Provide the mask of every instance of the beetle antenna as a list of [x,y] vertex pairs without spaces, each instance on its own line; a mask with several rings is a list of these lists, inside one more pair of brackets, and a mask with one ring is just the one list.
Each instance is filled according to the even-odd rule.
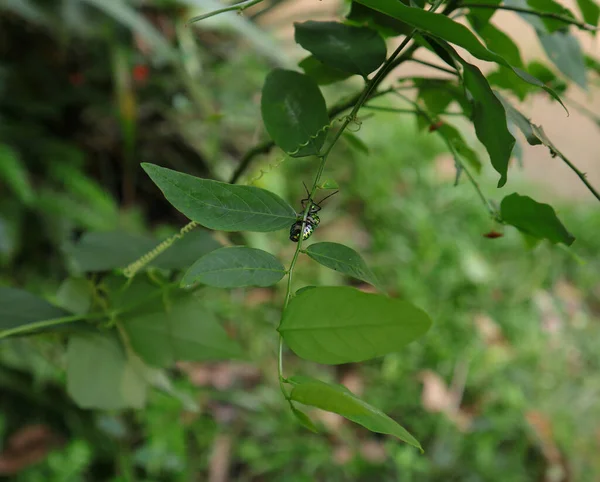
[[339,191],[335,191],[335,192],[327,196],[322,199],[317,204],[320,204],[327,199],[338,193],[339,193]]
[[310,193],[304,181],[303,180],[303,185],[305,189],[307,196],[308,200],[310,197]]

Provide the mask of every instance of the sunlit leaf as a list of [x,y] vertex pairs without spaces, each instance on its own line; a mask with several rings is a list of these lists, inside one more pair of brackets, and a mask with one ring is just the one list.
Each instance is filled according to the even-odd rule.
[[285,268],[275,256],[263,250],[240,246],[235,247],[225,247],[211,252],[197,260],[189,269],[183,277],[182,285],[190,285],[197,282],[220,288],[230,288],[248,286],[266,287],[277,283],[286,273]]
[[574,242],[575,238],[566,229],[557,216],[553,208],[547,204],[539,203],[527,196],[522,196],[516,193],[514,193],[502,199],[501,208],[501,216],[504,221],[531,236],[540,239],[547,239],[553,243],[562,243],[569,246]]
[[409,432],[384,413],[357,397],[344,387],[325,383],[318,380],[306,380],[294,386],[291,393],[291,399],[300,403],[338,414],[364,427],[373,432],[392,435],[413,446],[422,450],[421,445]]
[[336,22],[324,22],[308,21],[303,23],[295,23],[295,41],[311,53],[312,55],[326,65],[342,71],[360,75],[365,77],[376,69],[386,60],[386,44],[377,31],[367,27],[357,27]]
[[272,192],[252,186],[240,186],[196,177],[143,162],[142,166],[172,205],[189,218],[210,229],[226,231],[252,231],[265,232],[274,231],[288,227],[296,220],[296,213],[288,203]]
[[329,364],[337,364],[363,361],[399,351],[402,347],[426,333],[432,323],[425,312],[408,302],[394,299],[381,295],[366,293],[350,287],[317,287],[305,291],[293,297],[283,314],[282,320],[278,329],[287,344],[300,357],[320,363]]
[[293,157],[300,157],[318,154],[325,141],[326,135],[326,127],[330,123],[324,98],[315,81],[309,76],[291,70],[274,69],[268,75],[262,90],[261,107],[262,117],[267,131],[274,142],[289,155]]
[[342,244],[329,242],[321,242],[309,246],[306,250],[306,254],[319,263],[327,267],[371,284],[380,290],[384,291],[376,277],[359,254],[352,249]]

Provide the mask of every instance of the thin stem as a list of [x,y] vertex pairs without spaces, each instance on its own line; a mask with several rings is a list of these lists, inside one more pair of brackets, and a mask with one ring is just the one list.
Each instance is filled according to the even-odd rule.
[[30,323],[9,329],[3,330],[0,333],[0,339],[15,335],[26,333],[37,330],[38,329],[85,320],[98,319],[108,317],[110,314],[104,313],[98,313],[74,315],[57,318]]
[[264,1],[262,0],[246,0],[236,4],[201,15],[194,17],[186,23],[189,24],[199,21],[224,13],[233,11],[237,11],[239,13],[243,12],[244,10]]
[[[363,108],[377,111],[390,112],[412,114],[419,114],[418,110],[410,109],[406,109],[389,107],[379,106],[364,105]],[[442,112],[438,114],[441,115],[458,116],[462,116],[465,114],[458,112]]]
[[451,69],[440,66],[430,62],[412,58],[411,61],[417,63],[427,66],[428,66],[437,70],[448,73],[452,75],[457,76],[458,75],[456,71]]
[[507,10],[525,14],[530,14],[539,17],[552,19],[576,26],[582,30],[593,31],[598,31],[598,27],[579,21],[578,20],[568,16],[551,12],[538,11],[526,8],[505,5],[489,4],[480,4],[462,3],[459,8],[480,9]]
[[579,170],[572,162],[559,151],[554,148],[551,148],[551,152],[555,153],[559,158],[561,158],[580,179],[586,186],[591,193],[600,201],[600,193],[591,185],[587,179],[587,175]]

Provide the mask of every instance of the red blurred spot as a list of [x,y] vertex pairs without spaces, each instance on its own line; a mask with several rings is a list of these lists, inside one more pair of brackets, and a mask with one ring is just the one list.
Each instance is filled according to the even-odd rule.
[[490,239],[494,239],[498,238],[503,237],[503,234],[493,230],[483,235],[485,237]]
[[149,75],[150,70],[148,66],[139,64],[135,66],[134,67],[132,73],[133,78],[136,83],[145,83]]
[[70,84],[74,86],[78,86],[82,85],[85,81],[85,79],[84,75],[80,72],[73,72],[75,73],[71,73],[68,77]]
[[437,130],[441,127],[443,126],[444,122],[440,120],[440,121],[437,122],[429,126],[429,132],[433,132]]

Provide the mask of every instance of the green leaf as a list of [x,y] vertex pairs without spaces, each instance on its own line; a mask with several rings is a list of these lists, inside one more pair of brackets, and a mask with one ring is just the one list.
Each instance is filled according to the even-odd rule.
[[310,406],[338,414],[364,427],[373,432],[392,435],[421,450],[422,448],[418,441],[405,429],[384,413],[357,397],[344,387],[329,384],[316,380],[308,380],[294,386],[290,396],[292,400]]
[[343,139],[355,150],[363,154],[369,155],[369,149],[367,145],[366,145],[364,141],[354,134],[349,132],[344,132]]
[[524,81],[544,89],[565,107],[558,95],[554,91],[526,72],[518,68],[513,67],[501,56],[487,49],[467,27],[458,23],[444,15],[406,6],[399,1],[381,0],[355,0],[360,3],[395,18],[403,21],[422,31],[464,48],[478,59],[497,63],[510,68]]
[[513,71],[505,67],[499,66],[498,69],[486,75],[486,77],[490,86],[494,86],[509,91],[515,95],[519,100],[524,101],[531,92],[532,90],[528,84],[522,82],[518,77],[514,75]]
[[573,243],[575,239],[566,229],[556,215],[555,211],[550,205],[539,203],[527,196],[522,196],[516,193],[514,193],[502,199],[501,206],[501,216],[504,221],[529,235],[539,239],[547,239],[553,243],[562,243],[569,246]]
[[274,231],[288,227],[296,220],[296,213],[288,203],[272,192],[252,186],[240,186],[196,177],[143,162],[142,166],[172,205],[189,218],[210,229],[226,231],[250,231],[265,232]]
[[450,143],[458,155],[467,162],[467,164],[479,173],[481,170],[482,165],[478,155],[467,143],[459,131],[455,127],[447,123],[443,123],[437,130],[438,133],[443,136],[446,142]]
[[359,254],[352,249],[342,244],[330,242],[321,242],[309,246],[306,250],[306,254],[319,263],[327,267],[371,284],[381,291],[385,291],[373,273]]
[[510,63],[513,67],[524,68],[519,49],[515,42],[505,33],[489,22],[483,26],[477,27],[476,23],[472,25],[476,31],[484,41],[490,50],[499,54]]
[[176,361],[195,361],[226,360],[242,357],[241,349],[234,341],[230,339],[211,313],[206,310],[198,300],[188,295],[178,294],[164,307],[160,300],[149,304],[143,309],[135,313],[123,317],[123,325],[133,349],[149,365],[160,367],[170,366]]
[[349,22],[355,25],[362,26],[367,26],[378,31],[381,35],[389,37],[391,36],[406,35],[410,33],[412,28],[405,23],[361,4],[352,0],[350,10],[346,17]]
[[566,91],[568,86],[564,81],[556,76],[555,73],[542,63],[538,61],[531,61],[527,66],[527,71],[543,82],[551,87],[556,91],[562,93]]
[[473,109],[472,118],[478,138],[486,148],[489,154],[492,165],[500,175],[498,187],[504,186],[507,180],[508,165],[515,142],[514,138],[508,129],[507,124],[506,113],[502,104],[494,94],[486,79],[479,69],[458,57],[464,67],[463,76],[465,87],[473,98]]
[[149,264],[152,266],[164,269],[183,269],[187,268],[196,260],[200,257],[222,246],[212,235],[209,231],[200,228],[197,228],[185,234],[182,238],[178,239],[165,251]]
[[577,0],[578,7],[586,23],[597,27],[600,17],[600,8],[595,0]]
[[[527,0],[526,3],[522,0],[517,2],[525,7],[529,6],[530,8],[539,12],[551,13],[574,19],[575,17],[570,10],[564,7],[559,3],[553,0]],[[551,33],[560,30],[564,30],[568,28],[568,24],[562,21],[548,17],[541,17],[532,15],[522,14],[522,16],[534,26],[538,32],[544,32]],[[533,23],[531,17],[536,17],[538,21],[541,21],[545,27],[545,30],[540,28]],[[514,3],[514,0],[505,2],[510,5]]]
[[186,273],[181,282],[183,286],[188,286],[198,282],[208,285],[221,288],[229,288],[249,286],[255,286],[264,287],[273,285],[283,278],[286,272],[285,268],[275,256],[263,250],[241,246],[218,249],[202,257],[193,264]]
[[303,412],[298,409],[292,405],[291,408],[293,414],[298,421],[306,428],[311,431],[315,433],[319,432],[317,428],[310,418]]
[[330,125],[325,101],[322,94],[314,80],[308,76],[294,71],[275,69],[268,74],[262,91],[261,106],[262,116],[267,132],[276,145],[293,157],[302,157],[318,154],[325,141],[326,135],[326,126]]
[[29,175],[18,154],[15,150],[4,144],[0,144],[0,180],[3,180],[12,190],[20,201],[27,205],[31,204],[35,197],[34,191],[29,179]]
[[382,65],[386,58],[386,44],[377,31],[367,27],[357,27],[335,22],[324,22],[309,21],[302,23],[295,23],[295,41],[305,49],[311,52],[313,56],[326,65],[342,71],[360,75],[365,77]]
[[[492,17],[498,10],[491,8],[470,8],[467,16],[470,22],[476,29],[485,27],[489,22]],[[479,4],[492,5],[499,5],[503,0],[472,0],[468,2],[473,5]]]
[[328,178],[321,182],[318,187],[319,189],[328,190],[332,190],[339,189],[339,185],[338,184],[334,179]]
[[56,297],[56,301],[59,306],[70,312],[77,314],[82,314],[87,313],[92,304],[93,288],[91,282],[83,278],[68,278],[59,287]]
[[558,31],[550,34],[538,33],[540,41],[548,57],[564,75],[572,80],[585,90],[587,86],[585,59],[581,47],[577,38],[568,32]]
[[319,85],[327,85],[344,80],[350,77],[352,74],[345,72],[324,64],[313,56],[308,56],[298,64],[301,69]]
[[305,291],[292,298],[284,313],[278,330],[290,348],[300,357],[323,364],[337,364],[363,361],[399,351],[401,347],[424,335],[431,325],[431,321],[427,314],[410,303],[375,294],[365,293],[350,287],[317,287]]
[[130,408],[143,408],[146,398],[147,384],[143,376],[142,367],[136,360],[128,358],[118,339],[113,334],[93,333],[82,335],[75,335],[70,337],[67,349],[67,390],[69,394],[80,407],[89,409],[116,410]]
[[542,143],[541,141],[534,132],[530,120],[528,119],[500,94],[497,92],[493,92],[499,100],[500,100],[504,107],[509,120],[519,128],[530,145],[538,145]]
[[414,78],[413,81],[418,90],[418,98],[422,100],[426,107],[427,112],[435,117],[444,112],[453,101],[457,102],[466,116],[470,116],[471,111],[471,107],[465,95],[464,89],[454,81],[440,79]]
[[8,336],[13,332],[27,331],[31,331],[37,328],[39,323],[44,321],[62,318],[70,314],[69,313],[28,292],[23,290],[5,287],[0,287],[0,338]]

